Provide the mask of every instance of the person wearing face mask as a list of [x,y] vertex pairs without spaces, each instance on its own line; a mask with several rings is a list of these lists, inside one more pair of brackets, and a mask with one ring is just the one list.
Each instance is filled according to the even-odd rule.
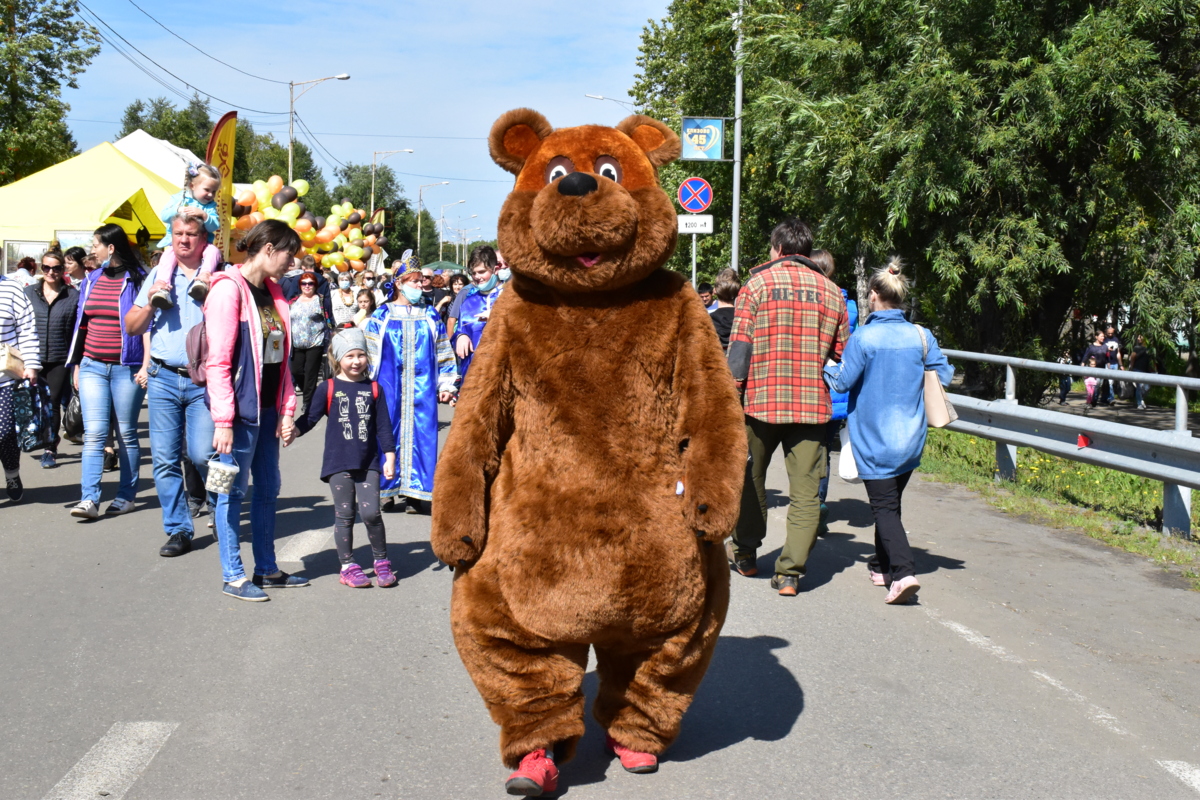
[[354,278],[350,271],[338,273],[336,279],[336,287],[331,293],[332,318],[335,328],[341,328],[349,324],[353,325],[355,315],[359,312],[357,301],[357,292],[354,286]]
[[507,284],[511,279],[511,270],[508,266],[501,252],[496,250],[497,265],[496,274],[498,281],[502,284]]
[[421,284],[422,292],[425,304],[436,308],[438,304],[446,294],[445,287],[438,287],[434,285],[435,274],[432,268],[426,267],[421,270]]
[[371,379],[378,382],[387,406],[395,440],[396,466],[394,477],[381,480],[379,496],[386,501],[385,511],[396,510],[397,498],[413,514],[422,510],[418,505],[430,502],[437,455],[437,402],[454,403],[454,389],[457,378],[455,360],[441,319],[435,309],[423,303],[420,271],[410,270],[397,278],[395,295],[368,320],[364,329],[370,363]]
[[372,295],[374,302],[374,308],[386,303],[387,299],[380,287],[380,282],[376,275],[369,270],[361,272],[360,283],[360,295],[362,290],[368,290]]
[[468,271],[473,283],[460,293],[450,308],[448,315],[452,329],[451,337],[459,364],[460,386],[469,368],[472,356],[479,343],[486,323],[503,287],[496,274],[498,262],[495,250],[489,246],[482,245],[475,248],[470,254]]

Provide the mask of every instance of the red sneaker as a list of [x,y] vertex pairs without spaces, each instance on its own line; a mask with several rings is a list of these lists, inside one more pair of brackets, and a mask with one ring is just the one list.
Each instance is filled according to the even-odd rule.
[[628,772],[641,774],[657,772],[658,767],[657,756],[647,753],[634,751],[618,743],[610,736],[606,736],[606,743],[607,749],[618,757],[623,768]]
[[559,772],[552,758],[547,755],[545,749],[539,749],[531,752],[522,759],[518,768],[506,781],[506,792],[511,795],[531,797],[539,797],[545,793],[556,790]]

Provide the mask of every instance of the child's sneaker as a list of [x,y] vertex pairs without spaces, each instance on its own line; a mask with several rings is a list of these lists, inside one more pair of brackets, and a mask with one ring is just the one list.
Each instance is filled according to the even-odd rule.
[[352,588],[365,588],[371,586],[370,580],[364,573],[359,565],[355,563],[342,568],[340,575],[340,582]]
[[207,296],[209,289],[208,283],[198,280],[196,280],[188,291],[189,296],[198,302],[204,302]]
[[164,289],[152,295],[150,301],[151,306],[158,309],[167,310],[172,308],[174,304],[169,292]]
[[394,586],[399,580],[392,571],[391,567],[390,560],[385,559],[374,561],[373,566],[377,585],[382,588]]
[[531,752],[522,759],[518,768],[506,781],[506,792],[511,795],[537,797],[549,792],[554,792],[557,788],[559,773],[552,757],[543,748]]

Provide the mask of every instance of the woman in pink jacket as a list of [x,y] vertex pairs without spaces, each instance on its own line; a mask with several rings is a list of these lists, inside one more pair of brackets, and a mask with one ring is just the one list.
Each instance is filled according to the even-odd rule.
[[[238,465],[239,471],[230,493],[218,495],[215,517],[224,582],[224,593],[241,600],[262,601],[269,599],[263,589],[308,586],[308,580],[279,571],[275,559],[274,541],[276,501],[280,487],[279,440],[287,444],[294,438],[295,393],[289,367],[289,306],[276,282],[288,270],[301,243],[297,234],[281,221],[269,220],[256,225],[237,246],[248,258],[238,269],[230,269],[214,277],[205,306],[206,330],[209,352],[206,364],[208,401],[215,425],[214,447],[222,463]],[[255,568],[252,581],[247,579],[240,555],[239,526],[241,507],[251,476],[254,484],[250,517]]]

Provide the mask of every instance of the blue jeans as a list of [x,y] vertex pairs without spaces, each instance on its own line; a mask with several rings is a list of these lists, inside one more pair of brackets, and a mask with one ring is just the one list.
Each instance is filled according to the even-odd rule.
[[246,577],[240,552],[239,532],[242,501],[252,476],[254,485],[250,515],[252,550],[256,575],[270,575],[277,571],[274,542],[276,504],[281,482],[279,467],[279,440],[276,434],[278,414],[274,408],[262,408],[260,412],[259,426],[248,425],[239,421],[234,421],[232,454],[219,456],[222,463],[238,465],[239,472],[229,495],[217,495],[215,521],[224,581],[229,583]]
[[[165,535],[184,534],[190,539],[195,534],[188,506],[181,463],[186,439],[187,456],[204,477],[207,470],[207,462],[213,451],[212,445],[214,426],[211,415],[205,401],[205,390],[193,383],[189,377],[179,375],[152,362],[148,368],[149,378],[148,388],[149,432],[155,486],[161,505]],[[215,504],[216,496],[210,493],[210,503]]]
[[84,357],[80,365],[79,379],[79,391],[85,431],[82,455],[82,500],[100,503],[104,455],[104,446],[114,411],[121,442],[119,453],[120,483],[116,499],[134,501],[137,491],[140,450],[138,432],[138,420],[145,392],[133,378],[140,368],[101,362]]
[[[1105,401],[1111,404],[1114,400],[1114,395],[1115,383],[1113,380],[1105,381]],[[1109,370],[1119,370],[1119,364],[1110,363],[1105,365],[1105,368]]]

